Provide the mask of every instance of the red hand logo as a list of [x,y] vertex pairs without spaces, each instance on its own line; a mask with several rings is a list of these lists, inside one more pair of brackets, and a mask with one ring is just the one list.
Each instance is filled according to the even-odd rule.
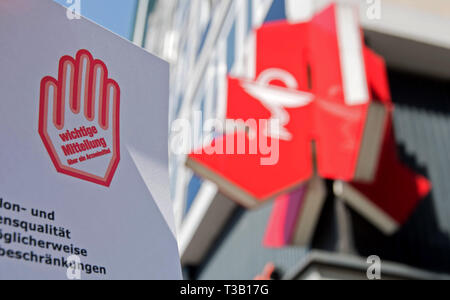
[[40,92],[40,106],[39,133],[48,152],[58,172],[109,187],[120,160],[119,128],[120,104],[120,89],[118,84],[108,77],[108,71],[104,62],[94,58],[87,50],[80,50],[76,55],[75,59],[69,56],[63,56],[59,62],[58,80],[49,76],[42,78]]

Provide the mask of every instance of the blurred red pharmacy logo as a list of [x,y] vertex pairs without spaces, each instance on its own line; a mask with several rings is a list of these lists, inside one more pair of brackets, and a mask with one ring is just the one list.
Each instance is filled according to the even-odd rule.
[[[357,21],[353,17],[353,9],[345,7],[342,14],[340,8],[333,5],[317,14],[308,22],[294,24],[284,21],[268,23],[255,30],[255,68],[253,78],[228,77],[227,91],[226,119],[233,120],[263,119],[280,126],[270,126],[271,137],[279,141],[279,158],[276,164],[266,165],[259,164],[263,155],[208,155],[199,150],[189,155],[187,165],[199,174],[218,183],[221,190],[243,205],[253,207],[299,187],[318,175],[323,178],[348,181],[355,180],[372,181],[376,171],[383,133],[391,106],[389,89],[384,80],[384,65],[382,59],[365,46]],[[339,36],[340,29],[348,27],[353,29]],[[221,144],[226,142],[226,137],[218,137],[215,142]],[[244,169],[248,172],[236,172]],[[351,17],[340,17],[347,14]]]
[[59,60],[58,79],[48,76],[41,80],[40,90],[39,133],[44,144],[57,171],[64,174],[97,184],[109,187],[120,160],[119,118],[120,114],[120,89],[118,83],[108,77],[108,69],[104,62],[94,58],[88,50],[79,50],[75,58],[65,55]]
[[[186,165],[205,178],[216,183],[222,192],[240,204],[251,208],[276,198],[276,202],[264,241],[265,246],[282,247],[293,244],[303,246],[310,244],[328,191],[324,179],[336,181],[333,192],[387,235],[393,234],[405,223],[417,205],[430,192],[431,184],[427,179],[404,166],[397,156],[393,126],[393,108],[385,61],[365,45],[356,9],[351,6],[333,4],[313,15],[307,22],[295,23],[281,21],[266,23],[255,31],[255,69],[253,78],[228,77],[227,92],[226,118],[232,120],[266,119],[279,121],[279,126],[272,136],[279,139],[279,158],[277,164],[261,165],[258,155],[208,155],[196,150],[188,156]],[[219,136],[213,143],[226,142],[227,136]]]

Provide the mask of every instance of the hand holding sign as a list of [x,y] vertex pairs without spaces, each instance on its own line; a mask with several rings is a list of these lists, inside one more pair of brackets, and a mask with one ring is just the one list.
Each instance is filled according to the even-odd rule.
[[120,89],[118,84],[108,77],[108,71],[104,62],[94,58],[87,50],[79,50],[75,59],[69,56],[64,56],[60,59],[58,79],[48,76],[43,78],[41,82],[39,132],[44,143],[58,172],[106,186],[109,186],[120,159],[119,130]]

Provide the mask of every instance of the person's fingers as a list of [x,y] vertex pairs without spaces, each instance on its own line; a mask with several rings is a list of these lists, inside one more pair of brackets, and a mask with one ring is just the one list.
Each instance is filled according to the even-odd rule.
[[58,129],[62,129],[64,127],[65,109],[65,105],[71,102],[73,97],[74,74],[75,62],[73,58],[69,56],[65,56],[61,58],[59,63],[58,76],[58,89],[56,102],[56,106],[54,111],[55,117],[55,124]]
[[40,94],[40,116],[41,121],[40,123],[40,127],[41,132],[45,132],[42,129],[46,128],[50,122],[49,123],[49,118],[53,124],[57,127],[56,118],[56,113],[55,115],[56,110],[57,88],[58,82],[52,77],[48,76],[41,79]]
[[107,93],[107,97],[106,105],[102,106],[101,111],[100,109],[101,114],[100,119],[100,127],[104,129],[104,130],[108,130],[109,126],[117,126],[119,109],[120,101],[120,90],[119,86],[116,81],[108,78],[106,86]]
[[[101,107],[106,105],[106,82],[108,75],[106,66],[103,62],[99,60],[95,60],[93,66],[92,84],[91,97],[91,101],[87,109],[87,119],[91,121],[97,119],[98,123],[100,123]],[[98,111],[96,114],[95,110],[97,104]]]
[[275,269],[275,265],[272,263],[268,263],[264,268],[263,274],[269,278],[270,278],[273,273],[274,273]]

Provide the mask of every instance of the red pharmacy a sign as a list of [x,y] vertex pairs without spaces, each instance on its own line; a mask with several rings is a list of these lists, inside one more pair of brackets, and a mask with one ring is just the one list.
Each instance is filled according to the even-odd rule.
[[[279,239],[275,236],[281,231],[270,228],[284,228],[282,222],[297,224],[291,220],[305,215],[304,209],[316,210],[307,213],[309,220],[303,227],[314,227],[322,205],[310,205],[307,201],[323,201],[324,192],[309,193],[299,192],[297,188],[322,189],[324,185],[317,182],[322,178],[334,180],[338,183],[334,189],[361,213],[386,233],[392,233],[408,218],[417,204],[430,190],[430,184],[424,177],[417,175],[402,165],[397,158],[392,127],[392,114],[393,108],[384,61],[365,45],[356,10],[349,6],[331,5],[307,22],[294,24],[282,21],[265,24],[256,31],[256,78],[228,78],[228,96],[226,119],[233,120],[265,119],[277,121],[276,137],[279,144],[279,160],[271,165],[260,164],[264,154],[244,153],[210,155],[211,151],[195,151],[189,155],[187,165],[199,174],[215,182],[223,192],[242,205],[252,207],[281,195],[294,191],[300,203],[295,205],[276,205],[275,209],[281,210],[296,207],[298,215],[274,211],[276,221],[269,223],[267,245],[288,243],[296,231],[290,229],[291,237]],[[226,144],[228,135],[245,135],[249,144],[251,138],[248,133],[232,132],[220,137],[213,142]],[[282,201],[294,201],[289,197],[282,197]],[[257,132],[265,128],[255,128]]]

